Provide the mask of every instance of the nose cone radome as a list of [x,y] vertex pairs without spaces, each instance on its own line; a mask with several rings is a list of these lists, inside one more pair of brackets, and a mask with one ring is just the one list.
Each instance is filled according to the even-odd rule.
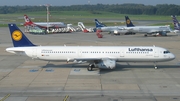
[[170,56],[171,61],[172,60],[175,59],[175,55],[171,53]]

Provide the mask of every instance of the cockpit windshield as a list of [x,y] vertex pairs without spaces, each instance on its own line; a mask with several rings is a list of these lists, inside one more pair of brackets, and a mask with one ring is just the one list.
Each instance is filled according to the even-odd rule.
[[165,54],[171,53],[168,51],[169,50],[162,52]]

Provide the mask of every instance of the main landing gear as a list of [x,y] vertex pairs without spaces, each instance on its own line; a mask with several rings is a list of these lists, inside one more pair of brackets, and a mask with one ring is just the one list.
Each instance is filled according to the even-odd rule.
[[87,69],[88,71],[92,71],[93,69],[94,67],[95,69],[95,65],[93,64],[89,64],[89,67]]

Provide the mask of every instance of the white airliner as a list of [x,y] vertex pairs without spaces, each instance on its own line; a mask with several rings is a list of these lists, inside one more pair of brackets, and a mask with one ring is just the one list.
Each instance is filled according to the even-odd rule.
[[145,36],[150,35],[156,36],[160,35],[163,36],[167,36],[167,33],[170,32],[171,32],[170,26],[134,26],[132,22],[131,21],[128,16],[125,16],[126,26],[127,24],[127,29],[132,32],[139,33],[145,33],[144,37]]
[[49,23],[45,22],[32,22],[30,18],[26,15],[24,15],[24,19],[25,21],[24,26],[28,26],[26,25],[33,26],[37,26],[41,28],[48,28],[46,27],[51,28],[64,28],[68,26],[64,23],[62,22],[47,22]]
[[83,63],[87,62],[89,63],[88,70],[92,70],[93,68],[108,69],[114,69],[116,66],[116,62],[154,62],[155,67],[157,70],[156,63],[157,62],[162,62],[169,61],[175,59],[175,56],[166,49],[161,47],[151,46],[38,46],[33,44],[23,33],[15,24],[8,24],[10,31],[10,33],[14,47],[7,48],[6,51],[12,53],[21,55],[25,55],[31,57],[32,59],[36,59],[50,61],[61,61],[72,62]]
[[124,26],[107,26],[101,23],[96,19],[95,20],[96,29],[98,29],[102,31],[103,32],[109,32],[113,33],[117,35],[118,34],[136,34],[134,33],[129,32],[129,30],[125,30],[128,28]]

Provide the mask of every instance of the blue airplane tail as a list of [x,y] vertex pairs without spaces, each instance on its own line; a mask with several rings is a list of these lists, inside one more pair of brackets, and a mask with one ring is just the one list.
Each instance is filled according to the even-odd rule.
[[100,23],[96,18],[95,21],[96,28],[101,27],[106,27],[106,25],[102,23]]
[[176,16],[174,15],[172,15],[173,25],[174,23],[174,29],[176,30],[180,30],[180,24],[176,18]]
[[126,26],[129,27],[134,27],[133,23],[131,21],[128,16],[125,16]]
[[14,47],[19,47],[32,46],[36,46],[30,41],[29,40],[24,34],[16,25],[17,24],[8,24],[10,32],[10,33]]

